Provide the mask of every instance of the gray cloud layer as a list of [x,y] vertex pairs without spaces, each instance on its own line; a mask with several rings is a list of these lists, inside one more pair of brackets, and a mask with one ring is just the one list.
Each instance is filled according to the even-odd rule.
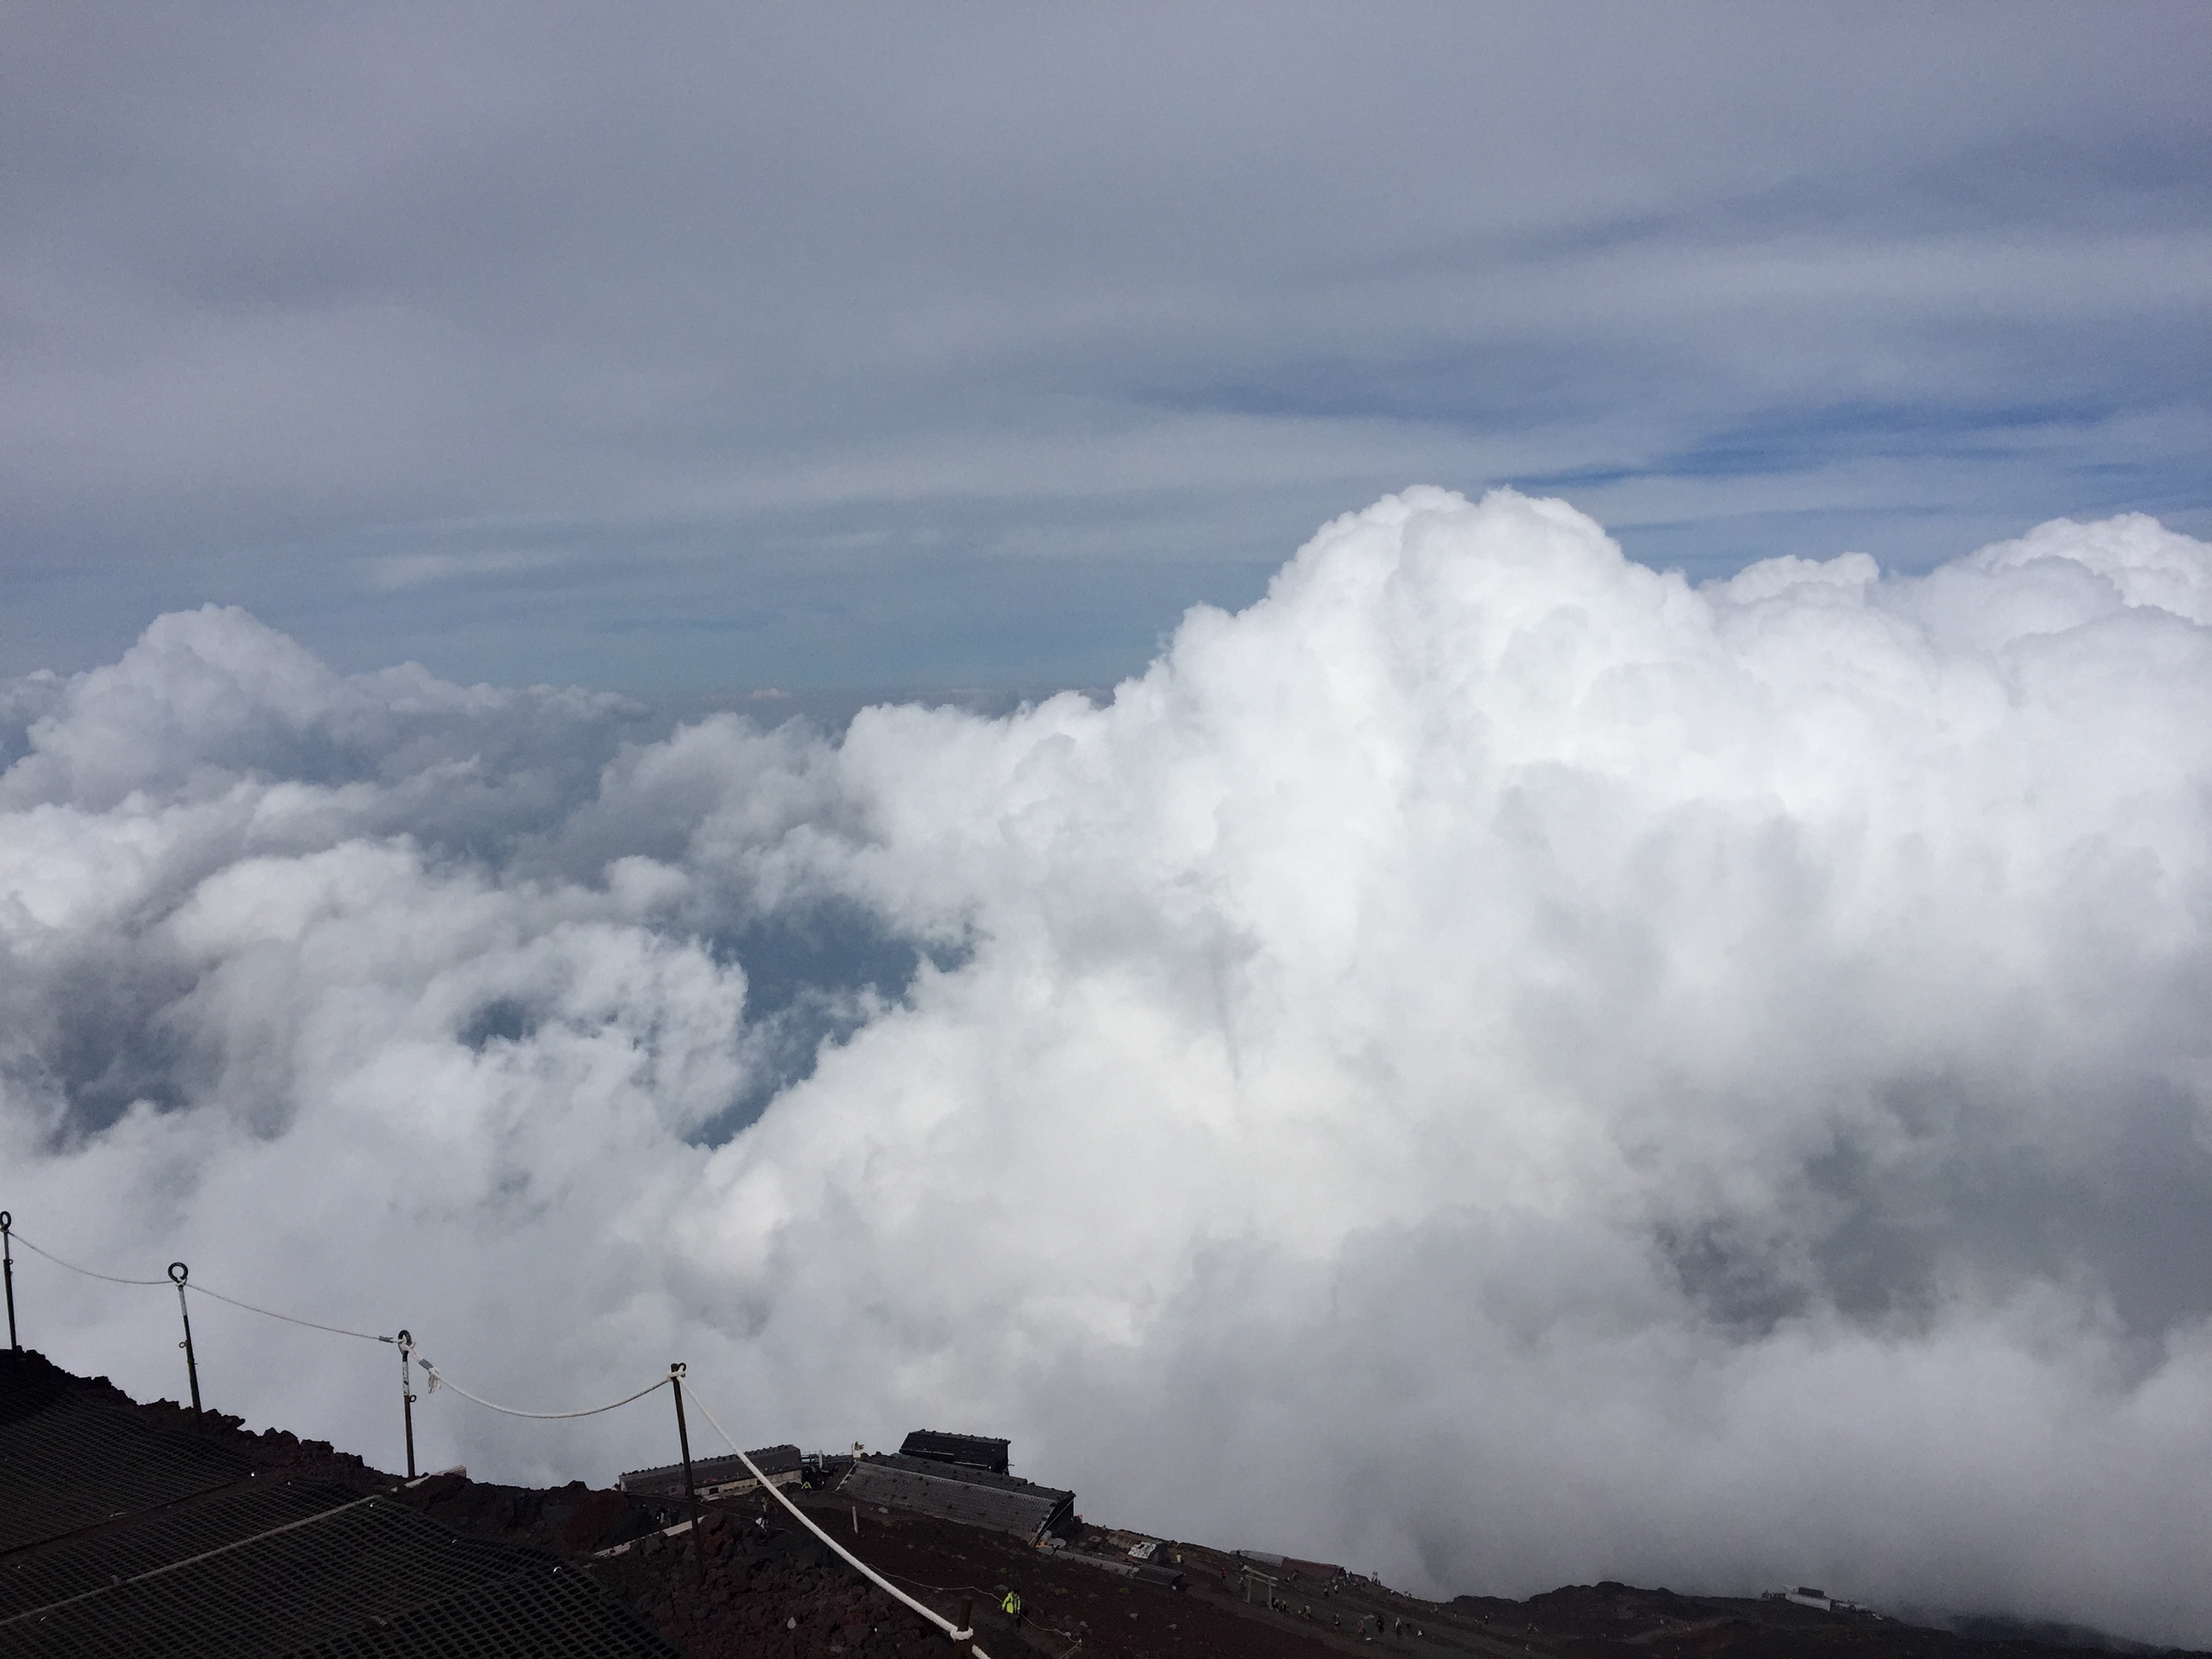
[[[2197,1548],[2212,1367],[2206,915],[2212,914],[2212,549],[2139,517],[2050,525],[1912,578],[1783,556],[1705,587],[1641,568],[1563,502],[1419,490],[1328,525],[1245,611],[1192,611],[1160,659],[1100,705],[1068,695],[1003,720],[902,705],[866,710],[837,738],[718,715],[663,730],[632,703],[577,691],[464,690],[410,668],[348,678],[237,611],[167,615],[112,665],[9,684],[0,805],[0,1125],[11,1209],[40,1243],[111,1271],[185,1257],[217,1288],[343,1323],[406,1324],[471,1388],[529,1407],[607,1397],[676,1356],[757,1436],[880,1442],[918,1420],[1011,1432],[1026,1467],[1077,1485],[1090,1514],[1346,1559],[1429,1588],[1526,1590],[1602,1576],[1741,1590],[1798,1577],[1872,1598],[2058,1614],[2202,1644],[2212,1633]],[[202,1346],[217,1401],[396,1455],[387,1354],[210,1308]],[[510,1475],[597,1474],[665,1454],[658,1413],[522,1429],[440,1397],[422,1408],[425,1456]],[[35,1341],[144,1390],[179,1386],[159,1293],[66,1282],[33,1260],[20,1290]]]
[[1135,669],[1193,596],[1245,602],[1311,523],[1413,478],[1570,489],[1647,561],[1711,576],[1765,554],[1865,549],[1905,569],[2051,515],[2144,509],[2202,533],[2207,416],[2205,15],[2198,7],[1815,8],[1274,8],[655,9],[650,15],[487,5],[305,13],[288,8],[18,9],[1,75],[0,488],[10,526],[0,665],[82,667],[112,657],[155,610],[237,600],[345,665],[414,656],[456,678],[624,685],[1106,683]]

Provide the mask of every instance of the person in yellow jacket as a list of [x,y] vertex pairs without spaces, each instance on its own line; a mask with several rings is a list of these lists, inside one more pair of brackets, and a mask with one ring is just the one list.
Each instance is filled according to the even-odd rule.
[[1018,1595],[1010,1589],[1006,1594],[1002,1603],[1002,1610],[1018,1626],[1022,1621],[1022,1601]]

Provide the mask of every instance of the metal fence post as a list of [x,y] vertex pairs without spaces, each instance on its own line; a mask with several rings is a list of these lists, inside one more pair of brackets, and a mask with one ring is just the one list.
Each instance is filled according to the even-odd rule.
[[682,1381],[688,1370],[683,1362],[671,1362],[670,1376],[679,1433],[679,1448],[683,1464],[691,1542],[700,1583],[704,1584],[703,1543],[699,1534],[698,1508],[683,1404]]
[[404,1428],[407,1475],[410,1480],[416,1478],[416,1469],[415,1445],[412,1431],[411,1407],[416,1398],[411,1390],[411,1379],[409,1368],[413,1346],[410,1332],[403,1328],[398,1333],[397,1344],[401,1361],[403,1413]]
[[0,1209],[0,1261],[4,1261],[5,1297],[9,1327],[10,1352],[21,1352],[21,1346],[17,1335],[15,1310],[13,1296],[12,1273],[12,1214]]
[[179,1344],[186,1354],[191,1396],[196,1425],[202,1421],[202,1407],[185,1294],[185,1285],[189,1273],[188,1265],[181,1261],[174,1261],[168,1266],[167,1275],[177,1287],[185,1338]]

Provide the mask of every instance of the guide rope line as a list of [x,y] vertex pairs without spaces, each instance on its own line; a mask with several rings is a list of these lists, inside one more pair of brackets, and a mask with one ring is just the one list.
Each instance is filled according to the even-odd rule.
[[173,1282],[167,1279],[136,1279],[108,1274],[82,1267],[54,1255],[30,1240],[18,1230],[11,1230],[14,1240],[23,1243],[33,1252],[73,1273],[106,1282],[135,1285],[166,1286]]
[[[907,1575],[888,1574],[887,1576],[904,1583],[945,1595],[970,1594],[995,1601],[1003,1591],[975,1585],[949,1586],[934,1585]],[[1079,1648],[1084,1638],[1076,1632],[1044,1624],[1033,1618],[1028,1621],[1026,1628],[1033,1632],[1040,1630],[1070,1639]],[[1070,1648],[1068,1654],[1073,1653],[1075,1648]],[[1060,1659],[1068,1659],[1064,1654]]]
[[228,1296],[194,1282],[188,1285],[187,1289],[238,1308],[274,1319],[335,1334],[389,1344],[394,1341],[392,1338],[327,1325],[264,1309]]
[[973,1629],[961,1629],[923,1603],[899,1589],[885,1577],[864,1563],[796,1505],[759,1468],[719,1421],[695,1388],[692,1397],[715,1432],[724,1440],[757,1482],[827,1547],[883,1590],[939,1627],[952,1642],[969,1642],[974,1659],[989,1659],[981,1646],[972,1644]]
[[933,1584],[906,1575],[886,1574],[900,1582],[938,1593],[950,1595],[971,1593],[979,1595],[997,1596],[1004,1592],[976,1585],[943,1586]]
[[[324,1324],[269,1310],[230,1297],[197,1282],[188,1282],[185,1286],[188,1291],[264,1316],[325,1332],[372,1341],[392,1342],[392,1338]],[[39,1255],[73,1273],[112,1283],[157,1286],[174,1282],[171,1279],[141,1279],[102,1273],[77,1266],[50,1252],[15,1231],[12,1236]]]
[[[568,1419],[598,1414],[627,1404],[666,1384],[670,1379],[665,1376],[635,1393],[609,1404],[577,1411],[544,1413],[525,1411],[503,1406],[478,1396],[443,1375],[410,1344],[407,1351],[424,1370],[433,1393],[441,1383],[474,1402],[510,1416],[542,1420]],[[213,1290],[198,1282],[185,1283],[182,1287],[240,1309],[285,1322],[354,1339],[392,1344],[396,1339],[303,1319],[253,1304]],[[179,1282],[170,1278],[142,1279],[104,1273],[82,1267],[46,1249],[16,1230],[11,1230],[13,1238],[44,1258],[71,1272],[106,1282],[135,1285],[161,1286]]]
[[667,1385],[671,1379],[667,1374],[634,1393],[607,1404],[579,1410],[556,1412],[531,1412],[501,1405],[479,1396],[445,1376],[416,1348],[410,1351],[429,1380],[428,1392],[434,1393],[441,1384],[477,1404],[508,1416],[538,1420],[562,1420],[592,1416],[620,1407]]
[[[974,1630],[959,1627],[898,1587],[854,1554],[796,1505],[758,1468],[700,1399],[697,1402],[707,1420],[757,1481],[817,1538],[875,1585],[944,1632],[954,1643],[968,1643],[973,1659],[990,1659],[980,1645],[973,1644]],[[420,1364],[428,1381],[428,1393],[443,1385],[476,1404],[507,1416],[536,1420],[568,1420],[600,1414],[629,1404],[672,1383],[672,1371],[629,1395],[605,1405],[565,1412],[532,1412],[501,1405],[476,1394],[447,1376],[410,1341],[402,1340],[403,1357]],[[69,1271],[106,1282],[158,1287],[173,1282],[246,1311],[334,1334],[391,1344],[395,1339],[304,1320],[253,1305],[196,1285],[170,1279],[135,1279],[86,1269],[52,1254],[15,1231],[11,1236],[36,1254]]]

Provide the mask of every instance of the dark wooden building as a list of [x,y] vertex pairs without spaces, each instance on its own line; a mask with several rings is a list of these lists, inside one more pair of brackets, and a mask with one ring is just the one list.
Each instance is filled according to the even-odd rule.
[[[701,1498],[738,1496],[752,1490],[758,1484],[737,1455],[726,1455],[695,1460],[692,1465],[694,1483]],[[618,1477],[617,1489],[635,1496],[682,1496],[684,1490],[684,1468],[680,1463],[625,1472]],[[780,1486],[799,1484],[804,1476],[803,1459],[797,1445],[784,1444],[749,1451],[748,1455],[770,1483]]]
[[1014,1535],[1033,1544],[1048,1534],[1065,1537],[1073,1530],[1073,1492],[1047,1487],[978,1467],[898,1455],[877,1455],[859,1458],[838,1490],[858,1501],[926,1515]]
[[981,1468],[1003,1476],[1009,1473],[1009,1442],[1006,1439],[920,1430],[908,1433],[900,1449],[900,1456]]

